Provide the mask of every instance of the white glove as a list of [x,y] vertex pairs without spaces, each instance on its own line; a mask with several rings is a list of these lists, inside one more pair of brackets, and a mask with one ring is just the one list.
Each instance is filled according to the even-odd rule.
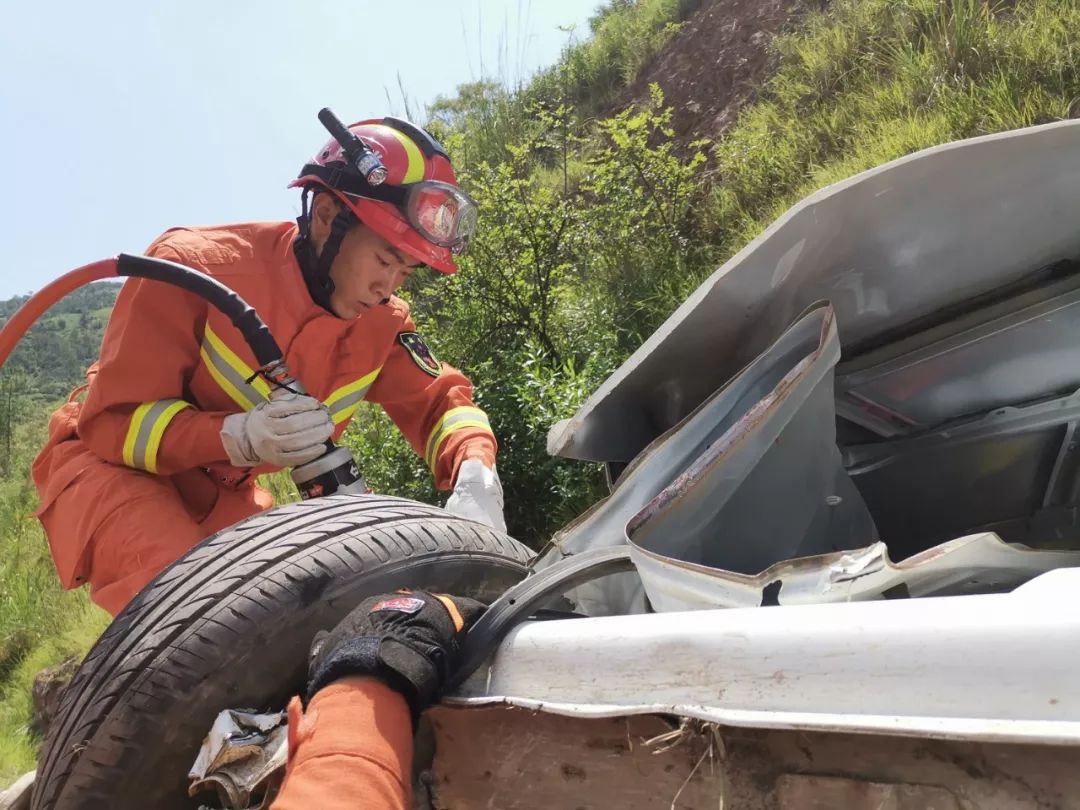
[[334,425],[328,409],[313,397],[277,390],[269,401],[262,402],[251,412],[232,414],[226,417],[221,433],[222,442],[231,463],[239,467],[251,467],[264,464],[280,467],[293,467],[317,459],[325,450],[325,443],[333,433]]
[[446,511],[484,524],[502,532],[507,531],[503,511],[504,502],[502,486],[496,470],[488,467],[479,459],[467,459],[460,464],[454,489],[445,506]]

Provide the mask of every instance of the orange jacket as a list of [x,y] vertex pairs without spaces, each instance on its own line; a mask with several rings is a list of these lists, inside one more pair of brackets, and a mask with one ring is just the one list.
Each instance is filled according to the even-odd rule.
[[[379,403],[431,468],[438,488],[450,489],[460,461],[473,456],[493,461],[496,445],[486,415],[472,404],[470,381],[445,363],[437,375],[423,369],[397,337],[415,331],[406,303],[397,298],[353,320],[340,320],[311,302],[292,249],[297,227],[290,223],[259,223],[213,228],[172,229],[156,240],[146,254],[200,269],[234,290],[258,311],[284,352],[287,366],[311,393],[329,406],[339,437],[363,400]],[[107,461],[167,476],[194,468],[208,468],[222,487],[235,488],[274,468],[241,469],[230,466],[219,435],[226,414],[251,409],[270,391],[261,378],[248,382],[256,366],[253,355],[230,321],[200,297],[160,282],[132,279],[122,289],[104,338],[98,371],[78,418],[78,435],[94,454]]]
[[289,708],[289,759],[286,778],[281,791],[271,806],[271,810],[343,810],[357,808],[368,810],[403,810],[412,806],[410,781],[413,739],[409,710],[403,697],[375,679],[354,677],[341,680],[321,690],[312,698],[306,713],[301,713],[299,700],[295,698]]

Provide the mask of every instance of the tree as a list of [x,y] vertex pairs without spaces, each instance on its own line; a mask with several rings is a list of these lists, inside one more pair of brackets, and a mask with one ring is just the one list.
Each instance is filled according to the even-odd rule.
[[17,369],[9,369],[0,373],[0,447],[3,451],[0,455],[0,476],[5,477],[10,475],[14,456],[13,447],[15,433],[21,420],[25,417],[28,403],[27,390],[29,379],[25,373]]

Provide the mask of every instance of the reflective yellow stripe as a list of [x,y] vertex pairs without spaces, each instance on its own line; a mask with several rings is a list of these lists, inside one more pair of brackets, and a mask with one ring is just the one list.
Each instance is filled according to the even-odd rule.
[[334,391],[324,402],[330,412],[335,425],[340,424],[348,419],[355,413],[370,387],[381,372],[381,367],[356,381],[348,384]]
[[456,415],[471,411],[478,410],[468,406],[463,406],[447,410],[436,423],[429,435],[425,445],[425,461],[429,461],[432,455],[432,447],[447,420],[452,418]]
[[408,160],[408,168],[401,183],[409,183],[418,182],[424,179],[425,162],[422,152],[416,143],[404,133],[389,126],[378,124],[373,126],[395,137],[402,145],[406,152]]
[[441,446],[450,434],[464,428],[479,427],[491,432],[490,423],[486,414],[480,409],[473,406],[462,406],[452,409],[443,414],[433,429],[426,443],[425,460],[429,467],[434,471]]
[[269,384],[261,377],[254,377],[255,371],[244,363],[242,359],[232,351],[214,331],[208,323],[204,331],[204,336],[217,351],[225,362],[240,375],[244,382],[251,378],[251,382],[247,384],[254,388],[263,398],[268,398],[270,393]]
[[193,407],[190,403],[177,399],[167,399],[140,404],[133,413],[123,447],[123,461],[127,466],[157,474],[157,457],[162,437],[168,425],[177,414],[186,408]]
[[260,400],[269,398],[270,389],[265,380],[260,377],[253,378],[254,370],[247,366],[222,340],[207,323],[204,329],[204,340],[200,350],[200,355],[213,379],[236,404],[245,410],[252,410]]
[[332,409],[338,401],[359,390],[370,386],[381,371],[381,367],[356,381],[348,384],[337,389],[327,397],[324,403],[327,407]]
[[428,463],[429,466],[433,471],[435,468],[439,450],[446,439],[453,433],[465,428],[474,427],[482,428],[491,433],[490,423],[486,420],[468,420],[456,423],[445,431],[438,439],[432,451],[432,455]]
[[428,439],[425,445],[426,449],[425,457],[430,458],[432,445],[437,439],[447,422],[455,421],[457,417],[476,416],[481,417],[486,420],[486,414],[480,409],[473,406],[461,406],[451,409],[445,412],[436,423],[429,435]]

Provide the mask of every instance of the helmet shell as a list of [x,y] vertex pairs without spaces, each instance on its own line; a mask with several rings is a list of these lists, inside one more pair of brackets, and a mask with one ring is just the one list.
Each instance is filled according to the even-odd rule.
[[[320,187],[332,193],[358,217],[363,223],[404,253],[444,273],[455,273],[457,269],[451,249],[433,244],[415,230],[401,211],[391,203],[346,194],[313,175],[302,175],[290,183],[288,187]],[[440,154],[426,155],[420,145],[404,132],[378,120],[365,120],[348,126],[349,130],[377,153],[387,171],[386,185],[399,185],[428,180],[437,180],[457,185],[456,176],[450,161]],[[324,167],[347,166],[343,148],[335,139],[330,139],[309,163]]]

